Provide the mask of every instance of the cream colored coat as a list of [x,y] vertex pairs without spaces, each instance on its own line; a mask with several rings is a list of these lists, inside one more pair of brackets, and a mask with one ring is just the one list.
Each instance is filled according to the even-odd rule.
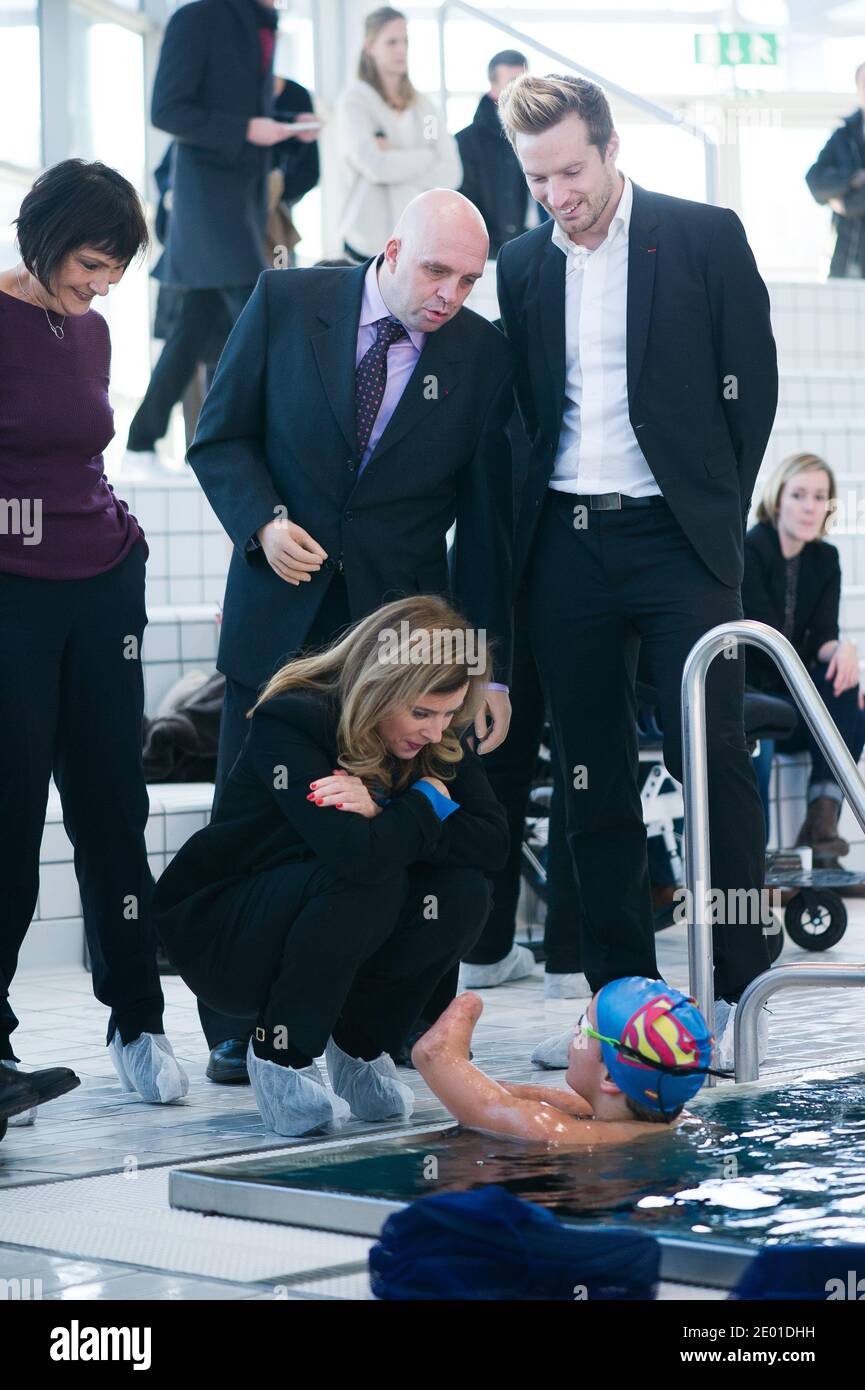
[[[455,139],[447,131],[437,106],[421,93],[414,104],[400,113],[389,107],[369,84],[358,79],[342,91],[337,108],[337,128],[348,190],[340,220],[340,236],[355,250],[369,257],[378,253],[384,246],[406,204],[419,193],[434,187],[457,188],[462,180],[462,167]],[[383,131],[391,148],[382,151],[375,140],[374,132]]]

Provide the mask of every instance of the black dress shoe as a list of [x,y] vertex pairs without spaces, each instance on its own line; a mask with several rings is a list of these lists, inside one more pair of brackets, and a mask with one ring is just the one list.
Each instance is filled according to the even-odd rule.
[[60,1067],[24,1073],[0,1066],[0,1116],[4,1121],[18,1114],[56,1098],[80,1085],[80,1079],[71,1069]]
[[206,1075],[210,1080],[219,1084],[250,1084],[246,1061],[248,1046],[248,1039],[227,1039],[212,1048],[206,1070]]

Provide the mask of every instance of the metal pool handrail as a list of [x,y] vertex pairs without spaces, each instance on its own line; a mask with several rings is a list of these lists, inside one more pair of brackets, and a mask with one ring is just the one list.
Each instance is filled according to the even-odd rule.
[[765,1001],[779,989],[818,986],[865,987],[865,963],[792,963],[775,967],[755,978],[745,989],[737,1007],[734,1024],[735,1076],[737,1083],[756,1080],[759,1076],[759,1063],[757,1037],[759,1013]]
[[[710,873],[705,686],[709,666],[722,651],[731,659],[738,659],[740,643],[757,647],[774,660],[838,781],[861,827],[865,830],[865,786],[854,761],[794,647],[781,633],[768,625],[749,619],[714,626],[694,645],[685,664],[682,681],[682,716],[685,866],[688,914],[689,984],[711,1031],[714,1027],[712,930],[709,918]],[[749,990],[792,967],[777,967],[752,981]],[[753,1021],[751,1042],[756,1056],[756,1029],[759,1010],[756,1006],[745,1015]],[[744,1029],[738,1018],[734,1026],[736,1049]]]

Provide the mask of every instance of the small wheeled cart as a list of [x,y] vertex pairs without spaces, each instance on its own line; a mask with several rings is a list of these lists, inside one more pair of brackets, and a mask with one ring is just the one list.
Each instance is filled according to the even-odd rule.
[[[794,944],[808,951],[821,952],[837,945],[845,934],[848,918],[843,899],[837,890],[848,885],[865,884],[865,875],[839,869],[806,867],[804,855],[795,850],[772,853],[767,858],[765,883],[767,888],[792,891],[793,895],[784,906],[784,928]],[[773,962],[779,956],[783,947],[783,936],[780,931],[767,937]]]

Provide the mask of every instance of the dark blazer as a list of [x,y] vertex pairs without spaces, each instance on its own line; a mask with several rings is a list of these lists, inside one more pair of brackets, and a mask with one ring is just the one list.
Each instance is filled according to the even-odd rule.
[[[202,411],[188,459],[235,547],[229,568],[217,668],[248,687],[257,686],[301,646],[336,566],[343,565],[353,621],[398,597],[420,592],[448,592],[446,534],[457,518],[453,597],[468,619],[500,644],[495,674],[506,680],[510,661],[510,571],[512,508],[510,457],[505,428],[512,406],[511,352],[504,335],[467,307],[429,336],[393,415],[360,478],[355,427],[355,357],[365,266],[264,272],[230,336]],[[273,572],[261,550],[248,548],[260,526],[285,514],[309,532],[327,552],[328,561],[310,582],[293,586]]]
[[830,266],[830,277],[845,277],[853,267],[865,271],[865,186],[855,189],[850,188],[852,176],[865,166],[865,136],[863,132],[863,112],[857,108],[830,137],[806,176],[808,187],[816,202],[824,206],[833,197],[843,198],[846,212],[841,216],[832,210],[832,221],[836,234],[836,241]]
[[[639,445],[674,515],[710,570],[725,584],[737,587],[742,576],[744,531],[752,491],[774,418],[778,384],[775,347],[770,324],[768,295],[738,219],[731,211],[646,191],[634,183],[629,238],[627,314],[627,367],[629,414]],[[554,464],[563,413],[565,390],[565,254],[551,242],[553,224],[546,224],[503,246],[498,259],[498,296],[503,325],[517,353],[517,395],[533,454],[518,525],[514,561],[515,582],[519,582]],[[735,377],[737,399],[725,399],[725,378]]]
[[[320,175],[319,141],[304,143],[292,137],[280,144],[273,147],[274,164],[282,170],[284,181],[283,202],[290,206],[297,202],[318,183]],[[287,80],[281,94],[274,101],[274,114],[283,117],[314,111],[312,99],[307,89],[293,81]]]
[[[825,642],[838,639],[841,584],[840,562],[837,548],[824,540],[807,543],[801,551],[794,614],[793,645],[805,664],[810,667],[817,659],[817,653]],[[785,605],[786,563],[781,550],[776,528],[768,521],[750,528],[745,538],[745,567],[742,585],[744,618],[758,620],[783,632]],[[748,684],[767,693],[786,692],[786,686],[774,662],[762,653],[749,647],[746,654]]]
[[509,840],[506,816],[490,787],[481,758],[464,744],[464,756],[447,790],[460,809],[441,821],[426,796],[410,788],[395,797],[375,819],[308,802],[309,782],[330,775],[338,760],[336,734],[340,706],[329,696],[293,690],[269,700],[250,720],[250,730],[210,824],[189,838],[157,882],[154,900],[155,921],[173,962],[183,964],[206,947],[212,931],[207,917],[212,902],[225,888],[277,867],[318,858],[352,884],[375,884],[414,863],[471,866],[490,874],[499,870],[506,860]]
[[265,264],[263,242],[267,210],[267,177],[271,164],[271,149],[251,145],[245,138],[249,119],[272,113],[273,70],[262,75],[255,0],[196,0],[174,12],[165,30],[152,96],[152,124],[174,136],[175,148],[171,175],[172,211],[164,254],[153,273],[162,282],[189,288],[214,288],[254,284]]
[[494,259],[503,243],[522,234],[525,229],[530,197],[520,163],[505,135],[494,100],[486,94],[481,98],[471,124],[456,134],[456,139],[463,168],[463,180],[459,191],[476,205],[484,218],[490,237],[489,256]]

